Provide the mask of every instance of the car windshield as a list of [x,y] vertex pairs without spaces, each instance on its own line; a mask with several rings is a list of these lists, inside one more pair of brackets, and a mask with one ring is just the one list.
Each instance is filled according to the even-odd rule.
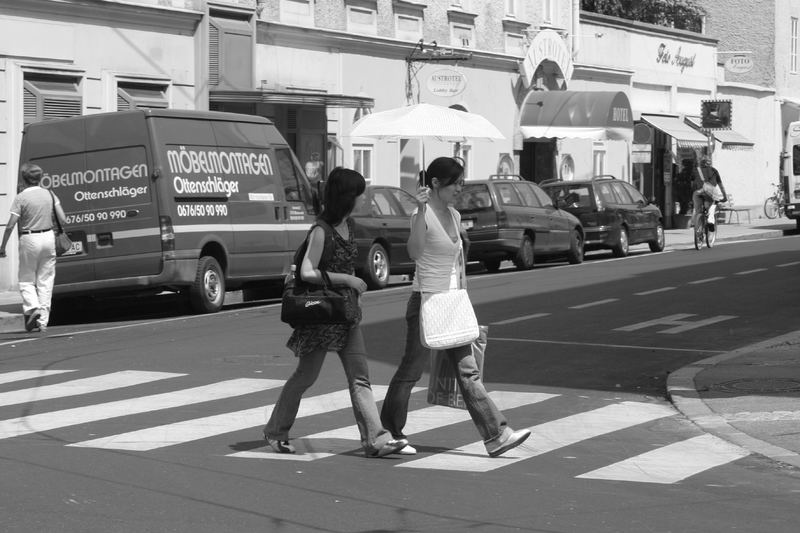
[[573,194],[577,195],[576,205],[582,207],[592,207],[590,188],[586,185],[580,184],[571,185],[567,184],[562,185],[552,186],[547,186],[546,190],[555,201],[561,200],[569,194]]
[[481,209],[492,206],[491,197],[488,188],[485,184],[465,184],[455,202],[456,209],[461,210]]

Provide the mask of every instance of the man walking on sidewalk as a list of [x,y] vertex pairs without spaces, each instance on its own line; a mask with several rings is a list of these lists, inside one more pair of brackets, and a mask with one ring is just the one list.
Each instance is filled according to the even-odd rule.
[[0,258],[6,257],[6,246],[14,227],[19,223],[19,289],[22,297],[26,331],[36,330],[46,331],[49,318],[56,265],[55,238],[52,229],[54,212],[62,225],[66,225],[66,218],[57,197],[47,190],[38,186],[44,173],[39,166],[26,162],[21,168],[21,175],[26,187],[16,196],[11,205],[10,214],[0,245]]

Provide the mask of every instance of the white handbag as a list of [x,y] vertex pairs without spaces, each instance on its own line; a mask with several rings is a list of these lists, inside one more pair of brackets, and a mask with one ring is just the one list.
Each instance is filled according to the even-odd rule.
[[[463,260],[459,272],[459,280],[461,288],[444,292],[427,293],[421,292],[420,325],[420,336],[422,345],[431,349],[442,350],[470,344],[479,337],[480,332],[477,318],[467,292],[463,287]],[[458,258],[464,251],[459,247]],[[420,281],[420,292],[423,286]]]

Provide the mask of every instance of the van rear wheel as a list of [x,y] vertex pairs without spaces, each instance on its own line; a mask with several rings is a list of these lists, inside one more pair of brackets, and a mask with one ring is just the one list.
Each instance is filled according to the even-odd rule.
[[189,301],[193,311],[203,314],[216,312],[221,309],[224,301],[225,291],[225,282],[221,267],[215,258],[208,256],[200,257],[194,284],[189,289]]

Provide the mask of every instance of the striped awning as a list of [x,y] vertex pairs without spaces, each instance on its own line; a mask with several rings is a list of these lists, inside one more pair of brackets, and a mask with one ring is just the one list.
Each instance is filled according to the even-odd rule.
[[702,133],[694,129],[687,124],[680,118],[676,116],[666,115],[656,115],[642,114],[640,119],[670,136],[676,141],[679,146],[691,148],[702,148],[707,146],[708,142],[708,138]]
[[[734,130],[713,130],[710,132],[719,143],[720,141],[722,149],[731,150],[752,150],[755,143],[743,135]],[[694,128],[701,130],[701,117],[687,116],[686,119]]]

